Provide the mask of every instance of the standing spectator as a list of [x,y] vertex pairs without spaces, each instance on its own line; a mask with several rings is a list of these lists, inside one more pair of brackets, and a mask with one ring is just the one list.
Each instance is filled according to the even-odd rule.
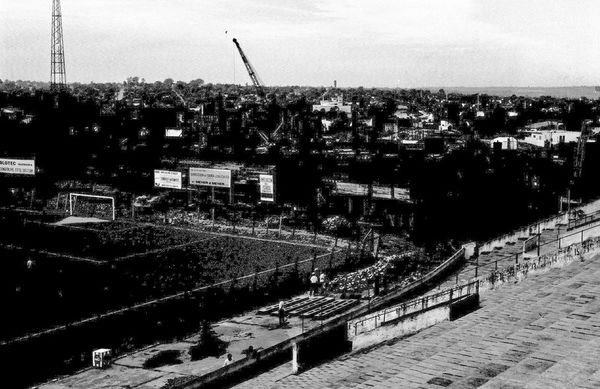
[[310,279],[310,287],[309,296],[312,295],[316,295],[318,288],[318,283],[319,279],[314,271],[313,271],[311,276]]
[[320,288],[320,277],[321,271],[318,269],[320,268],[314,268],[314,272],[317,277],[316,289],[315,294],[319,294]]
[[325,272],[323,270],[319,276],[319,282],[322,293],[324,293],[325,289],[326,289],[326,283],[327,281]]
[[279,322],[279,326],[283,326],[285,323],[285,314],[284,301],[280,299],[278,311]]
[[223,367],[227,366],[232,363],[232,354],[230,353],[228,353],[225,360],[223,364]]

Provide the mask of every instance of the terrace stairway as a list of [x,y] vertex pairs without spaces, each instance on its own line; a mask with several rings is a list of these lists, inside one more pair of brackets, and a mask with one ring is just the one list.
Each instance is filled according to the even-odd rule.
[[[332,297],[318,296],[313,297],[303,296],[298,296],[284,302],[285,311],[287,316],[294,316],[316,320],[324,320],[334,316],[338,315],[359,304],[359,300],[351,299],[340,299]],[[277,316],[279,304],[275,304],[259,309],[257,313],[263,315]]]

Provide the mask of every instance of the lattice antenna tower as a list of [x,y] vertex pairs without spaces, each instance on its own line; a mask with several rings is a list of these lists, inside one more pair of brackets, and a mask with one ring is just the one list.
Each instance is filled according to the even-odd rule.
[[64,50],[61,9],[60,0],[53,0],[52,17],[51,46],[51,88],[55,90],[60,90],[65,88],[66,84],[66,72]]

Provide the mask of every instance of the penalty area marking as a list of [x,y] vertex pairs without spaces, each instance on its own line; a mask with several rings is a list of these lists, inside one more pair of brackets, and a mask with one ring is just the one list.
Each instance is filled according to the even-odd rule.
[[24,247],[12,244],[0,244],[2,247],[10,249],[15,249],[24,251],[28,251],[32,253],[41,254],[53,257],[64,258],[76,261],[92,263],[98,265],[102,265],[107,263],[107,261],[103,261],[97,260],[91,258],[74,256],[73,255],[57,253],[43,250],[38,250]]

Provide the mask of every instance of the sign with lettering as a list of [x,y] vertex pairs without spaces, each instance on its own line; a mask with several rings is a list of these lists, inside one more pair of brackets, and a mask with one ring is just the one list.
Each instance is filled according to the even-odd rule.
[[335,194],[339,195],[368,196],[368,185],[366,184],[351,183],[345,182],[336,181],[335,184],[336,185],[335,190]]
[[273,202],[275,201],[274,196],[274,184],[273,175],[269,175],[259,174],[260,196],[260,201],[268,201]]
[[154,170],[154,182],[156,187],[178,189],[182,189],[182,176],[181,172],[161,170]]
[[35,160],[15,159],[4,159],[0,158],[0,173],[8,174],[29,175],[35,175]]
[[220,169],[202,168],[190,168],[189,173],[189,184],[194,185],[207,186],[221,188],[231,188],[231,170]]
[[165,137],[168,138],[181,138],[183,135],[183,131],[182,129],[174,128],[166,128],[165,131]]

